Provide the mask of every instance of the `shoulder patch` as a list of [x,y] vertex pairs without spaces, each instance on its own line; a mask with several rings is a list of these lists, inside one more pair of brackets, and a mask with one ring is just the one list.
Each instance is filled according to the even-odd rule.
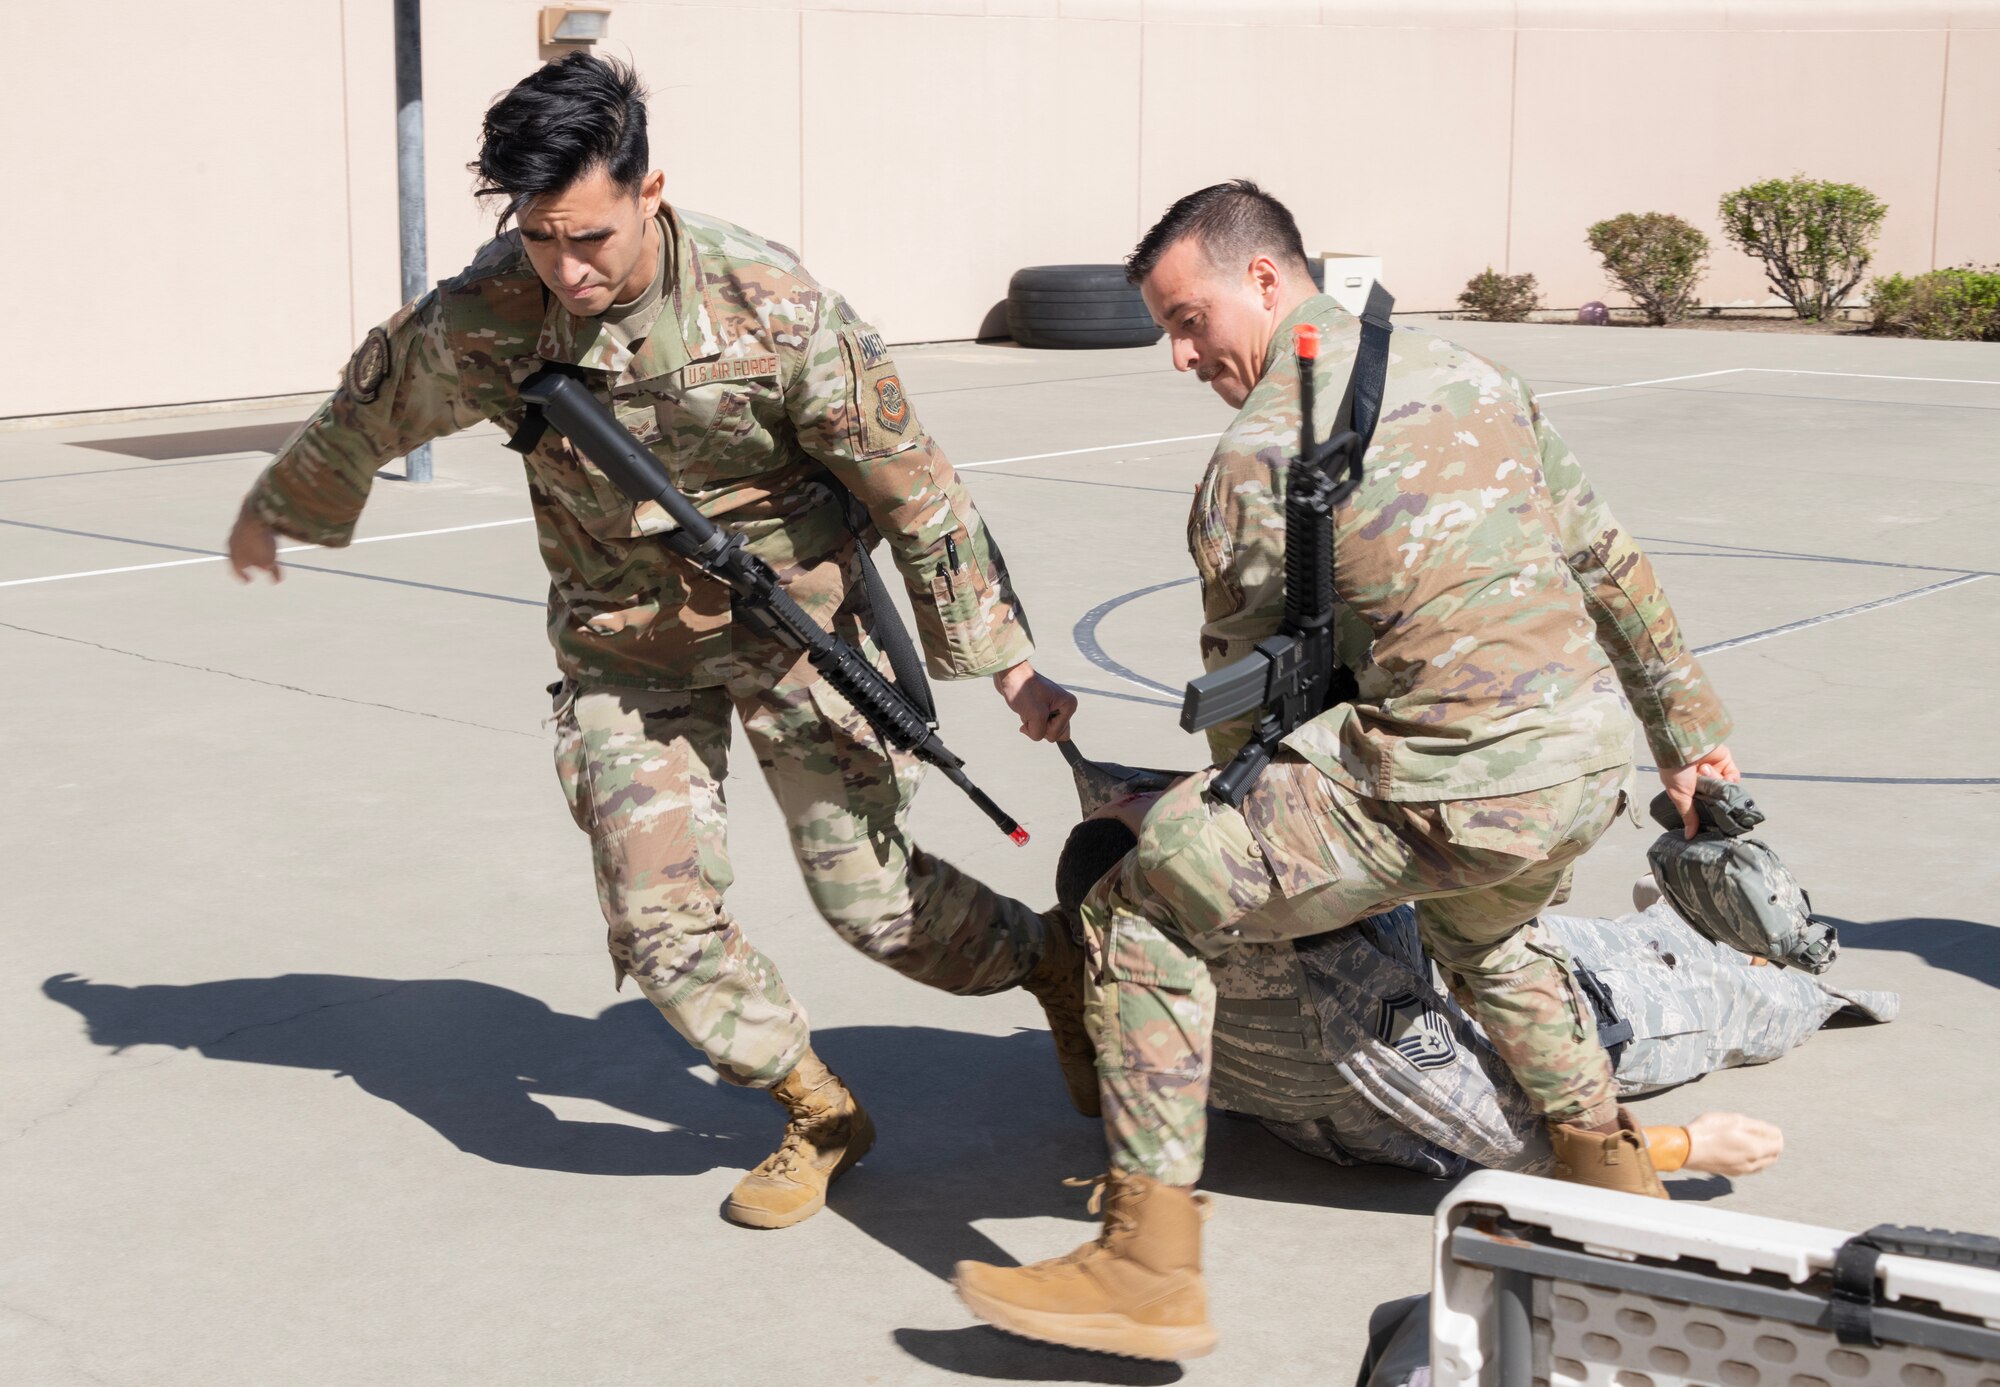
[[896,375],[891,374],[880,378],[873,383],[877,397],[876,418],[884,428],[899,434],[906,428],[909,416],[909,406]]
[[379,326],[370,330],[351,358],[345,370],[344,381],[350,397],[360,404],[373,404],[392,366],[391,344],[386,331]]
[[858,332],[855,336],[861,351],[863,369],[871,369],[887,359],[888,353],[879,333],[871,330]]

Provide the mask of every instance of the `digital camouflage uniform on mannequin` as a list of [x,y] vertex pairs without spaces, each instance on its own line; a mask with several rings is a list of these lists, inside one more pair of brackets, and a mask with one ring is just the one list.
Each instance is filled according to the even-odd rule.
[[[1211,1100],[1215,1107],[1255,1118],[1283,1141],[1336,1164],[1383,1163],[1446,1178],[1484,1166],[1547,1174],[1554,1160],[1539,1115],[1480,1030],[1449,993],[1437,987],[1418,943],[1415,911],[1405,906],[1312,939],[1235,948],[1212,965],[1218,998]],[[1704,936],[1662,903],[1614,920],[1543,914],[1538,927],[1564,949],[1585,992],[1599,1036],[1609,1041],[1618,1095],[1630,1097],[1693,1081],[1715,1070],[1771,1062],[1808,1039],[1837,1012],[1885,1023],[1899,1010],[1895,993],[1840,988],[1800,970],[1766,966]]]

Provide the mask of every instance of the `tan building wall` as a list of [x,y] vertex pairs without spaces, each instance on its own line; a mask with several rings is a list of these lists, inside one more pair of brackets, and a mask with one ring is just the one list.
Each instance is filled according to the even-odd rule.
[[[653,147],[674,201],[734,219],[793,246],[898,341],[967,338],[990,328],[1011,271],[1028,263],[1117,260],[1173,197],[1224,176],[1254,176],[1295,207],[1311,248],[1378,254],[1405,309],[1449,309],[1462,282],[1486,265],[1537,274],[1552,305],[1615,301],[1582,239],[1589,222],[1626,210],[1676,212],[1717,238],[1707,302],[1769,302],[1758,267],[1719,244],[1714,204],[1729,187],[1795,171],[1867,185],[1891,206],[1876,265],[1904,272],[2000,256],[2000,0],[755,0],[614,0],[605,51],[634,60],[652,87]],[[0,417],[270,395],[327,387],[359,334],[395,308],[397,285],[391,0],[66,0],[62,42],[16,57],[1,93],[14,326],[0,345]],[[465,173],[485,105],[535,64],[537,0],[425,0],[430,271],[437,278],[461,266],[490,229]]]

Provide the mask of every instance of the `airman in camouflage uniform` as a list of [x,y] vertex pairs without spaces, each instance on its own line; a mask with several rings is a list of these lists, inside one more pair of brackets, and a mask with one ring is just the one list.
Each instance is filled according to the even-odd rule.
[[[1412,901],[1426,949],[1463,992],[1499,1055],[1550,1125],[1559,1175],[1661,1194],[1563,950],[1534,925],[1580,857],[1625,808],[1635,708],[1672,789],[1690,790],[1697,762],[1729,775],[1726,714],[1685,642],[1645,556],[1604,506],[1518,376],[1428,332],[1398,331],[1391,336],[1384,396],[1359,487],[1334,513],[1340,649],[1360,692],[1294,731],[1237,810],[1209,797],[1207,772],[1167,789],[1134,825],[1138,846],[1093,888],[1081,907],[1093,982],[1087,1015],[1097,1053],[1110,1162],[1107,1231],[1095,1249],[1016,1271],[962,1263],[957,1284],[975,1313],[1026,1336],[1150,1357],[1185,1357],[1211,1346],[1191,1203],[1203,1160],[1216,993],[1208,964],[1241,943],[1305,938]],[[1299,363],[1291,348],[1296,325],[1319,328],[1318,398],[1339,400],[1359,346],[1359,322],[1312,286],[1291,215],[1255,186],[1238,182],[1193,193],[1167,213],[1127,263],[1184,369],[1193,369],[1238,409],[1196,493],[1187,535],[1204,594],[1203,661],[1212,669],[1243,656],[1279,627],[1284,593],[1286,462],[1300,449]],[[1210,730],[1212,762],[1225,765],[1248,732],[1248,722]],[[1173,1252],[1144,1253],[1156,1224]]]
[[[1032,675],[1030,632],[1000,553],[953,468],[919,422],[880,334],[783,247],[723,221],[668,206],[646,191],[650,225],[635,203],[631,226],[659,263],[632,312],[573,312],[543,279],[519,228],[489,243],[468,266],[367,335],[338,389],[279,453],[246,498],[243,523],[323,546],[347,545],[379,467],[434,438],[493,421],[522,446],[538,544],[551,577],[547,625],[563,680],[553,687],[557,772],[577,825],[589,835],[612,960],[729,1082],[774,1090],[793,1117],[785,1147],[737,1190],[730,1216],[762,1227],[794,1222],[820,1207],[826,1181],[860,1157],[874,1135],[866,1115],[810,1051],[806,1016],[772,962],[746,939],[723,902],[730,883],[723,789],[733,710],[780,805],[813,903],[848,943],[912,978],[958,993],[986,993],[1025,983],[1062,1011],[1074,985],[1056,976],[1075,950],[1034,912],[910,843],[905,821],[921,768],[889,747],[801,656],[734,616],[730,591],[658,542],[671,522],[655,503],[636,505],[555,430],[525,432],[521,382],[552,363],[572,368],[653,453],[699,510],[743,538],[805,610],[885,668],[860,567],[861,545],[885,539],[910,593],[930,671],[943,678]],[[642,170],[644,109],[625,70],[579,54],[528,79],[512,94],[609,90],[621,120],[636,107]],[[614,210],[626,205],[600,165],[572,182]],[[1042,680],[1054,736],[1074,700]]]

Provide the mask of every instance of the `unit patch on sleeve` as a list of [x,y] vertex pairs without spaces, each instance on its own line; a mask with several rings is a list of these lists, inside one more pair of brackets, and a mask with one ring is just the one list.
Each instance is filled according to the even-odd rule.
[[877,397],[876,419],[883,427],[893,432],[901,433],[908,423],[909,407],[897,376],[892,374],[878,379],[874,384]]
[[391,350],[389,338],[384,329],[379,326],[370,330],[349,361],[345,373],[345,385],[351,398],[362,405],[373,404],[391,367]]

